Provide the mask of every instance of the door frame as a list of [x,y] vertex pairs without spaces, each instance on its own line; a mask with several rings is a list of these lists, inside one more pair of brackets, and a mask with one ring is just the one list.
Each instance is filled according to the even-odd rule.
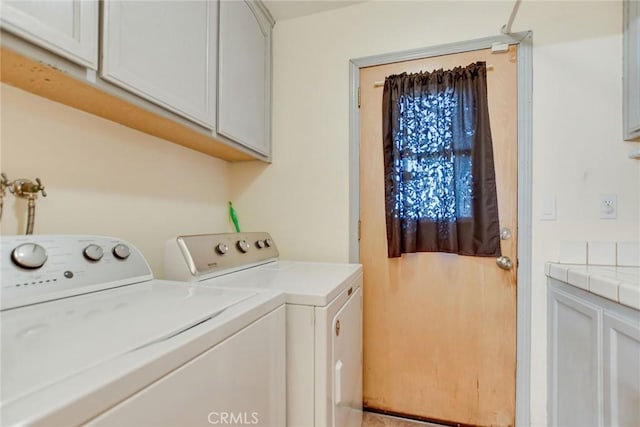
[[517,294],[516,363],[516,389],[515,426],[526,426],[530,425],[531,310],[532,212],[532,80],[533,68],[532,45],[532,31],[527,31],[417,49],[365,57],[350,60],[349,159],[349,261],[355,263],[359,263],[360,169],[359,160],[360,130],[359,101],[359,74],[361,68],[490,48],[495,44],[514,44],[518,46],[517,56],[518,160],[518,246]]

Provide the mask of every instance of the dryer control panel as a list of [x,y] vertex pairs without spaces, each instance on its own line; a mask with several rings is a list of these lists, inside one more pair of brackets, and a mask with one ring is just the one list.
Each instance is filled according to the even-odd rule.
[[276,260],[279,254],[275,243],[269,234],[265,232],[245,232],[241,233],[229,233],[190,235],[181,236],[167,241],[165,253],[165,272],[166,278],[171,280],[194,281],[203,280]]
[[110,237],[77,235],[22,235],[22,236],[1,236],[0,271],[2,291],[0,295],[0,309],[7,309],[95,291],[150,280],[154,277],[144,257],[133,245],[122,240]]

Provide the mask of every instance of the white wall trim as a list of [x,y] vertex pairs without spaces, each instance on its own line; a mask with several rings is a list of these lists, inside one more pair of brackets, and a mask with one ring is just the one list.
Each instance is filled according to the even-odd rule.
[[360,68],[489,48],[494,43],[517,44],[518,86],[518,238],[517,306],[516,403],[515,426],[530,426],[531,313],[532,253],[532,85],[533,78],[532,31],[490,37],[424,48],[360,58],[350,60],[350,114],[349,205],[349,262],[359,262],[359,245],[358,236],[360,203],[359,170],[359,120],[358,93]]

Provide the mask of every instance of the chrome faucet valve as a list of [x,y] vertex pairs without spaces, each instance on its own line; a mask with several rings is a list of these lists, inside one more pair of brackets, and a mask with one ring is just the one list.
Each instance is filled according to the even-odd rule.
[[27,222],[25,234],[33,234],[35,218],[35,201],[38,197],[38,193],[41,193],[43,197],[47,196],[44,186],[39,178],[35,178],[35,184],[33,181],[26,179],[17,179],[12,182],[9,188],[10,192],[17,197],[27,199],[28,203]]

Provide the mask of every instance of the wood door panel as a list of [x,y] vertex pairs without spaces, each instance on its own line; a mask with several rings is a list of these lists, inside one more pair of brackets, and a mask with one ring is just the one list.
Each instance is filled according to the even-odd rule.
[[387,259],[381,126],[381,103],[383,87],[374,87],[374,82],[384,80],[386,75],[440,68],[448,69],[482,60],[494,66],[488,71],[489,106],[494,147],[500,224],[511,229],[512,239],[502,241],[502,253],[517,261],[517,114],[515,45],[507,53],[493,54],[485,50],[365,68],[361,70],[360,150],[361,260],[364,266],[364,402],[367,407],[423,418],[475,425],[513,425],[515,409],[516,292],[516,268],[506,272],[497,268],[494,258],[479,258],[440,253],[405,254],[401,258]]

